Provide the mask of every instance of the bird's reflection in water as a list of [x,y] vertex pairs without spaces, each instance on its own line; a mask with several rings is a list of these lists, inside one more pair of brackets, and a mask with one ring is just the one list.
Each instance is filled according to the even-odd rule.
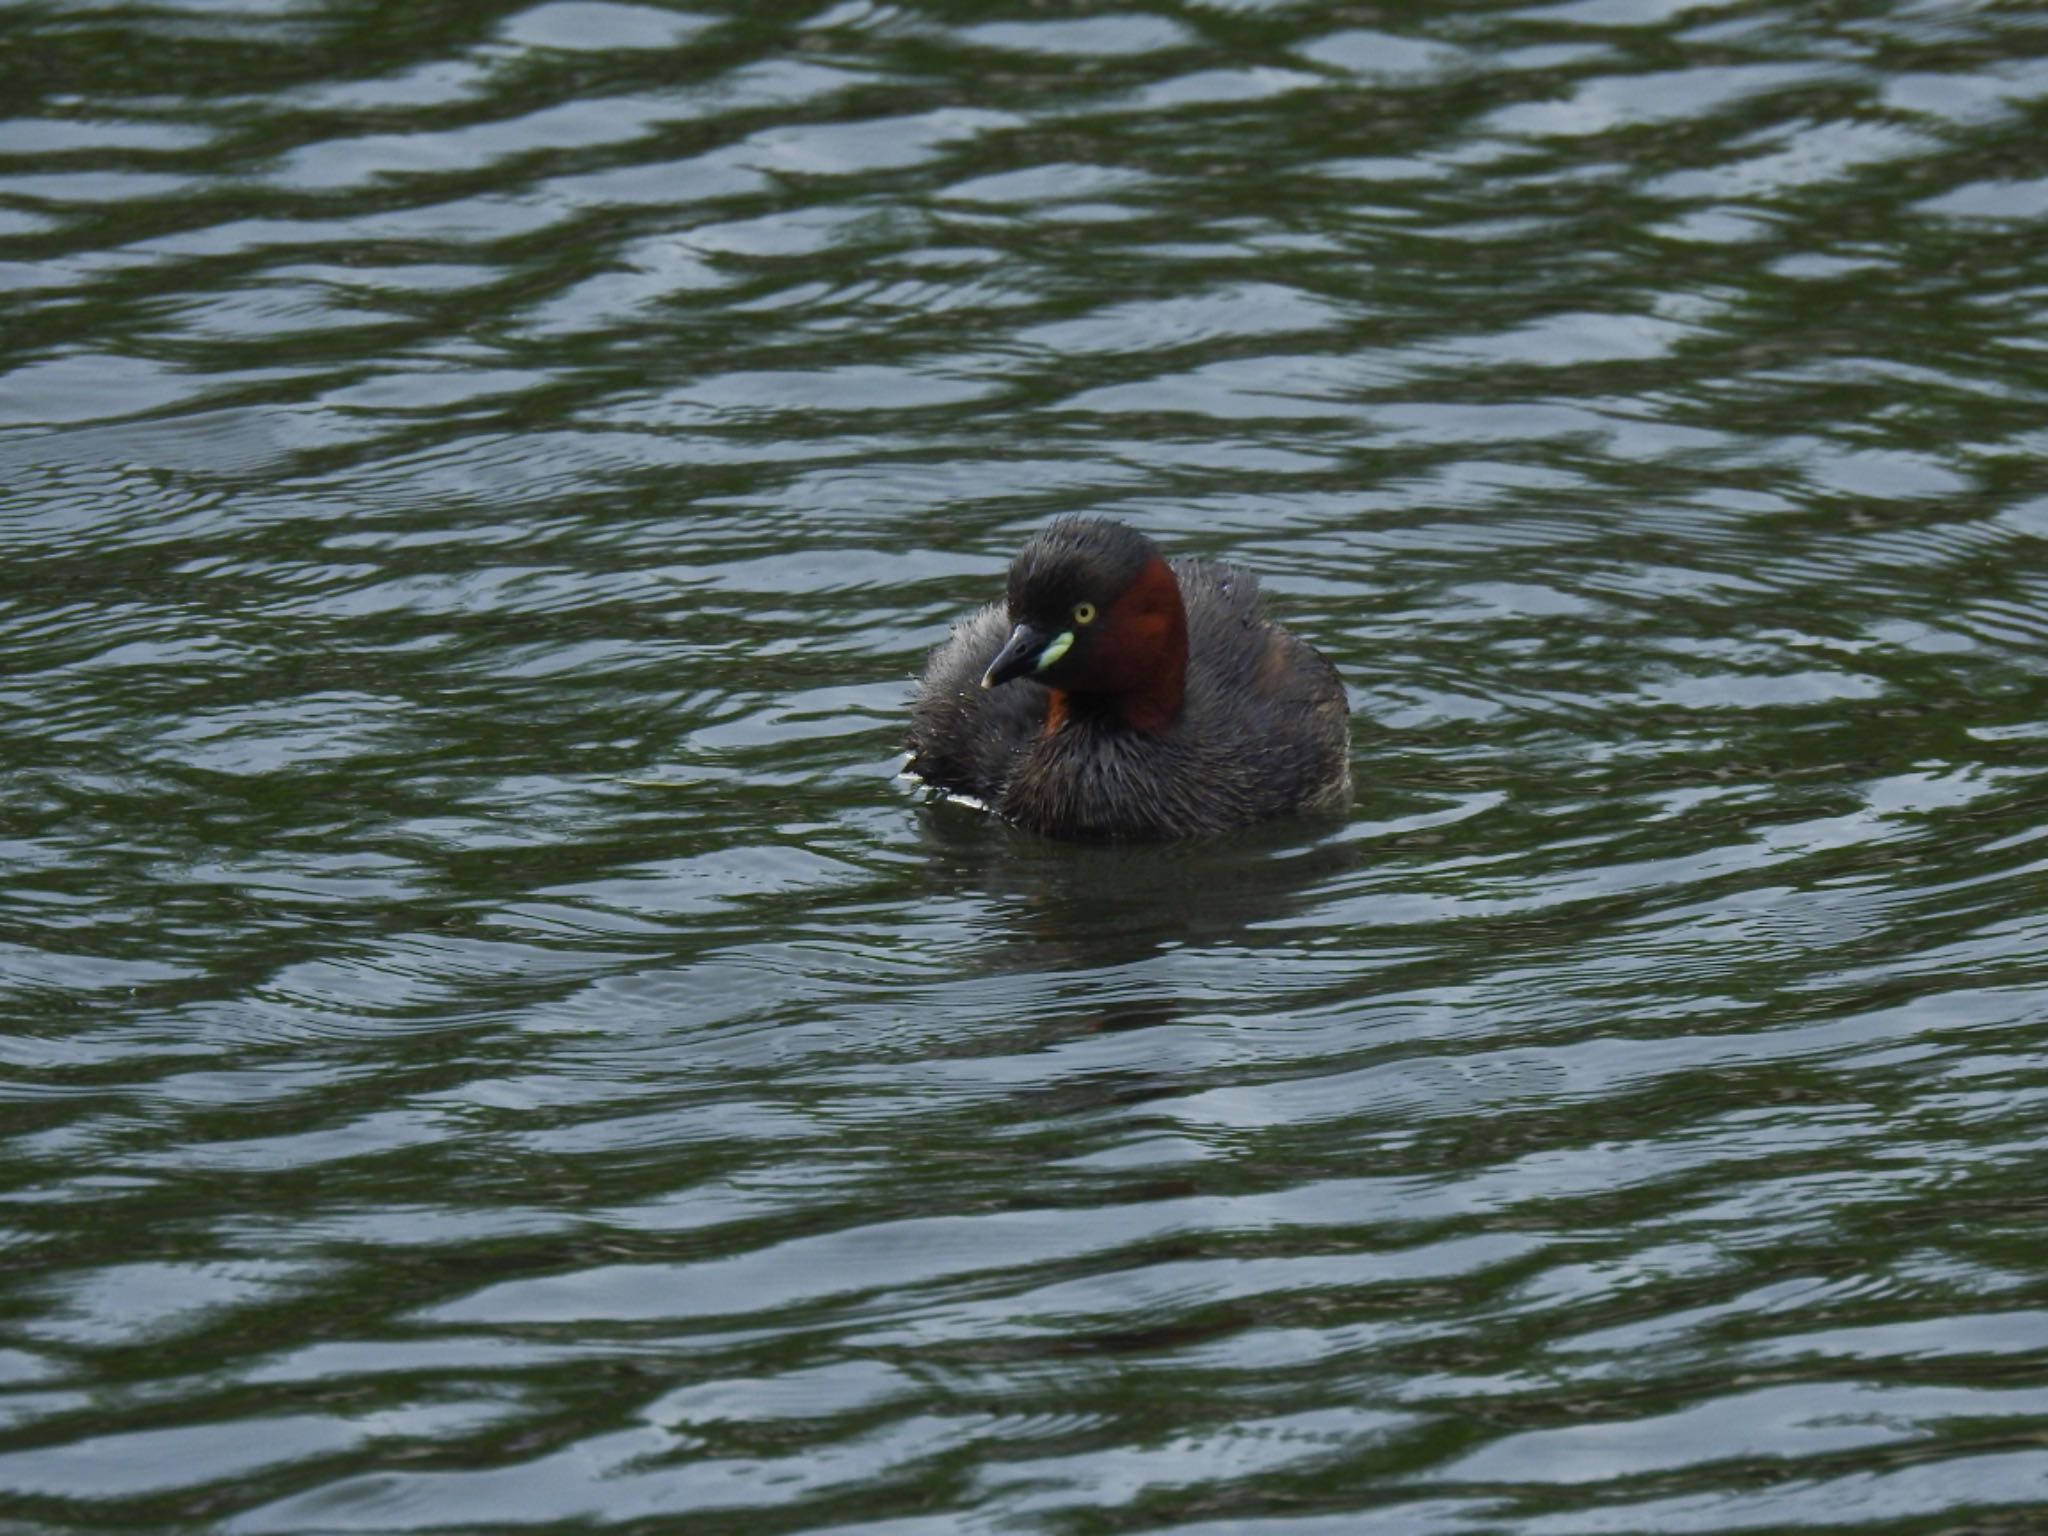
[[[973,1156],[1015,1162],[1020,1189],[1044,1190],[1045,1162],[1085,1161],[1133,1200],[1174,1198],[1200,1192],[1214,1150],[1174,1112],[1172,1100],[1263,1073],[1259,1052],[1236,1040],[1237,1028],[1300,1000],[1267,995],[1258,978],[1291,961],[1310,913],[1373,852],[1338,817],[1274,822],[1223,837],[1158,844],[1081,844],[1040,838],[959,803],[933,802],[917,812],[915,844],[925,889],[965,918],[974,992],[1003,999],[999,1013],[974,1012],[936,1046],[950,1060],[986,1056],[1004,1085],[999,1105],[979,1104]],[[1011,1138],[986,1134],[992,1123],[1034,1128]]]
[[1336,819],[1299,819],[1265,825],[1225,837],[1158,844],[1082,844],[1059,842],[1024,833],[964,806],[940,802],[924,807],[919,820],[933,891],[978,901],[987,934],[978,958],[986,972],[1077,977],[1071,1003],[1081,1004],[1094,1031],[1138,1030],[1175,1022],[1183,1012],[1179,992],[1163,983],[1149,963],[1176,949],[1252,949],[1296,943],[1290,918],[1302,914],[1362,857]]

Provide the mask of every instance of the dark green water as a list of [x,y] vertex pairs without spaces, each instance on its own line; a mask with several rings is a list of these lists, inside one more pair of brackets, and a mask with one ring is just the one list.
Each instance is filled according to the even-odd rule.
[[[0,3],[0,1532],[1254,1533],[1258,1536],[2048,1530],[2048,16],[2030,4],[1075,5],[460,3]],[[1354,691],[1359,798],[1349,822],[1151,851],[1048,846],[894,781],[909,677],[1034,526],[1095,509],[1263,572],[1276,611],[1337,661]]]

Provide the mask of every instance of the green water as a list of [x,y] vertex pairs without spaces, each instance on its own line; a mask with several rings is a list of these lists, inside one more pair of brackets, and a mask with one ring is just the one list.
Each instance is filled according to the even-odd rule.
[[[1446,5],[470,4],[0,3],[0,1532],[987,1532],[1330,1536],[2048,1529],[2048,849],[2048,24],[2025,4]],[[1349,819],[1166,849],[1065,848],[935,805],[895,778],[909,679],[1036,526],[1074,510],[1122,516],[1172,550],[1242,561],[1352,688],[1359,797]]]

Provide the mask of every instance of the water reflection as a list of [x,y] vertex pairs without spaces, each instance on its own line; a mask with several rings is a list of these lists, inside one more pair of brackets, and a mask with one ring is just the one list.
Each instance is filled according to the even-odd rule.
[[1362,852],[1326,818],[1305,818],[1276,827],[1260,827],[1225,838],[1151,847],[1067,845],[1004,826],[973,807],[941,800],[921,807],[922,848],[933,893],[957,899],[968,896],[986,915],[996,944],[982,953],[989,968],[1039,971],[1112,969],[1174,948],[1279,944],[1332,881],[1361,862]]

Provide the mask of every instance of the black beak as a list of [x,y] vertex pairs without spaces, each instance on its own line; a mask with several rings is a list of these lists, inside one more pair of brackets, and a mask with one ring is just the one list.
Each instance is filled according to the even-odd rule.
[[1041,655],[1053,637],[1026,623],[1019,623],[988,667],[981,681],[982,688],[991,688],[1031,672],[1038,666]]

